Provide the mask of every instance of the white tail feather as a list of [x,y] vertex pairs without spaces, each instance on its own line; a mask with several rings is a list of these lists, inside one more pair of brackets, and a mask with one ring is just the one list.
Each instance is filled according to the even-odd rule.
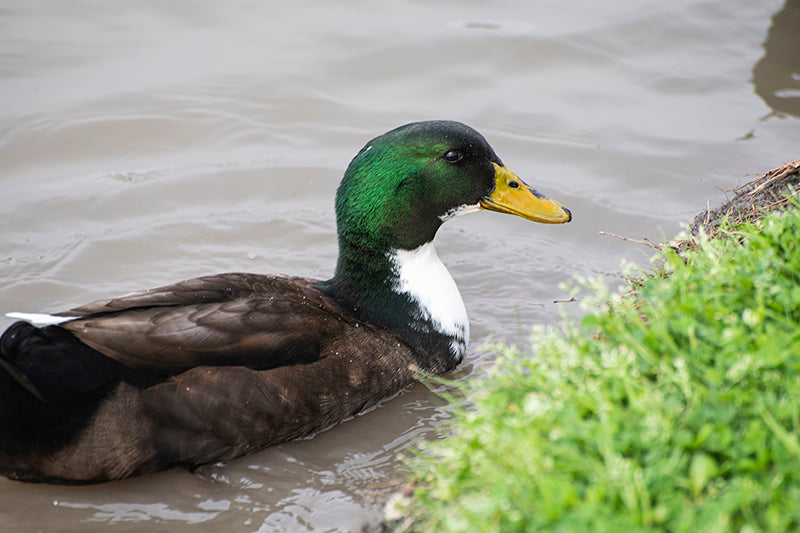
[[54,325],[62,323],[67,321],[76,319],[78,317],[67,317],[54,315],[35,313],[27,313],[14,312],[10,313],[6,313],[6,317],[23,320],[39,326]]

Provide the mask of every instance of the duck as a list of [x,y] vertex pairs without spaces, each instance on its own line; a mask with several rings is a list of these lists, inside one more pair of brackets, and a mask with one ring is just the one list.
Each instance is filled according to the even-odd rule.
[[483,210],[515,215],[531,221],[558,225],[573,220],[569,209],[533,189],[504,165],[484,137],[471,127],[455,121],[425,121],[403,125],[369,141],[351,161],[337,189],[335,201],[338,255],[332,279],[318,280],[284,275],[229,273],[205,276],[88,304],[58,313],[8,313],[17,320],[0,337],[0,475],[20,481],[77,484],[107,482],[181,466],[190,469],[235,458],[266,447],[317,433],[355,415],[410,386],[422,376],[447,374],[463,360],[469,337],[468,315],[456,284],[436,252],[433,241],[438,229],[449,219]]

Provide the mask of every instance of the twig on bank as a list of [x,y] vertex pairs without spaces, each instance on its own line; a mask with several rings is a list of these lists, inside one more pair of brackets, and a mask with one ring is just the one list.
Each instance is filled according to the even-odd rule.
[[603,231],[599,231],[601,235],[614,237],[625,241],[632,242],[652,248],[658,250],[662,250],[666,245],[659,243],[653,241],[645,237],[640,240],[622,236],[617,234]]
[[553,303],[562,303],[579,302],[580,300],[573,297],[568,298],[570,299],[562,299],[554,300]]

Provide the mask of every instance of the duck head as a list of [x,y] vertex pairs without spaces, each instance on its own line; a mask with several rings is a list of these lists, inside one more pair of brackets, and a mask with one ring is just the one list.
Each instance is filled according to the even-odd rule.
[[390,131],[370,141],[352,160],[338,189],[336,201],[337,228],[341,245],[355,244],[360,248],[376,247],[381,251],[390,248],[411,250],[432,240],[443,221],[453,216],[481,209],[513,214],[537,222],[555,224],[570,222],[572,216],[568,209],[531,188],[505,166],[482,135],[464,124],[450,121],[429,121],[409,124]]

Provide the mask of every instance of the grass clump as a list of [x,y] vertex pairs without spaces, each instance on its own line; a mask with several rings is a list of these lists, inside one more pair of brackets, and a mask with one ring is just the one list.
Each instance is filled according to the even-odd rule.
[[578,325],[569,325],[562,331],[534,329],[532,356],[503,345],[496,347],[500,354],[488,376],[458,386],[470,404],[457,407],[445,439],[428,444],[411,462],[415,491],[397,527],[420,531],[743,531],[790,531],[800,529],[800,239],[800,208],[781,216],[768,217],[756,225],[724,228],[715,240],[701,239],[697,250],[678,255],[669,249],[660,258],[664,276],[646,278],[631,295],[614,297],[598,288],[597,305]]

